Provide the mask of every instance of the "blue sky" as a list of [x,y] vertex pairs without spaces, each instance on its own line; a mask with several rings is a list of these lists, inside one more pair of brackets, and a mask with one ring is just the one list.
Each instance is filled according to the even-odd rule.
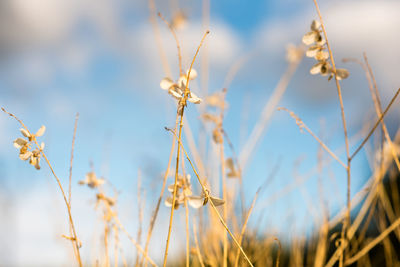
[[[89,161],[93,162],[97,173],[106,177],[121,191],[121,201],[128,220],[135,217],[136,178],[138,170],[142,171],[147,198],[148,210],[152,210],[155,202],[154,193],[158,195],[161,173],[165,170],[172,136],[164,130],[164,126],[172,127],[175,115],[175,101],[159,88],[159,82],[165,76],[149,22],[147,2],[131,1],[66,1],[34,0],[32,4],[20,0],[6,2],[5,8],[14,11],[14,16],[0,17],[0,22],[14,30],[0,31],[0,105],[19,116],[34,132],[43,124],[48,128],[42,140],[46,143],[47,153],[59,176],[66,181],[75,112],[80,112],[74,162],[74,185],[90,170]],[[308,31],[310,22],[317,17],[311,1],[228,1],[211,2],[210,35],[195,64],[200,76],[192,87],[200,96],[203,76],[201,61],[208,52],[209,64],[209,92],[220,90],[229,69],[240,57],[250,55],[234,79],[227,96],[229,104],[224,125],[237,151],[241,151],[261,111],[286,68],[285,49],[288,43],[299,44],[302,35]],[[351,137],[357,133],[374,115],[364,74],[357,65],[340,63],[340,58],[351,57],[361,58],[363,50],[367,52],[382,92],[383,106],[387,104],[398,86],[399,50],[400,40],[394,33],[400,22],[395,11],[400,5],[394,1],[321,1],[321,8],[338,65],[350,69],[351,77],[342,82],[345,108]],[[317,174],[283,198],[267,206],[264,202],[287,185],[294,182],[295,163],[302,159],[297,171],[303,175],[317,164],[318,145],[307,133],[301,134],[293,119],[282,111],[274,113],[267,131],[254,154],[245,175],[245,190],[248,202],[277,164],[279,168],[275,178],[260,198],[259,205],[265,208],[264,226],[274,232],[284,235],[287,218],[294,218],[298,223],[295,233],[310,229],[310,224],[302,221],[309,215],[306,198],[315,203],[318,196]],[[53,199],[60,210],[64,208],[49,171],[45,166],[38,172],[26,163],[19,160],[11,141],[20,136],[17,122],[4,115],[0,117],[0,164],[2,168],[0,182],[6,195],[14,200],[3,200],[14,208],[7,209],[11,222],[17,222],[14,232],[21,246],[14,253],[22,258],[35,253],[30,246],[36,237],[25,222],[33,220],[55,230],[55,225],[47,222],[52,218],[51,211],[40,215],[25,210],[48,205],[48,200]],[[336,89],[333,82],[327,82],[325,78],[309,75],[309,68],[314,64],[313,59],[305,58],[300,65],[279,105],[295,111],[314,132],[321,135],[333,150],[341,150],[340,157],[344,162],[343,138]],[[180,4],[189,17],[187,28],[178,32],[183,51],[185,69],[188,65],[205,29],[202,25],[201,4]],[[333,163],[325,168],[322,175],[328,199],[339,196],[330,202],[330,211],[334,213],[345,196],[345,172],[339,164]],[[371,173],[365,159],[373,154],[372,143],[368,154],[362,152],[353,164],[353,194],[357,191]],[[161,40],[175,79],[178,71],[175,43],[164,25],[158,21],[161,32]],[[74,186],[73,191],[78,203],[85,203],[87,207],[77,208],[77,217],[88,212],[93,198],[88,189]],[[188,118],[195,138],[200,127],[197,122],[199,114],[193,104],[188,111]],[[398,102],[388,116],[389,127],[393,134],[399,124],[395,114],[399,111]],[[172,17],[170,7],[160,0],[156,7],[168,18]],[[55,242],[51,234],[40,233],[45,235],[44,247]],[[90,228],[83,218],[78,220],[84,229]],[[37,205],[24,205],[24,198]],[[137,226],[134,222],[128,226],[134,232]],[[318,216],[320,208],[317,203],[314,208]],[[164,238],[163,230],[159,230],[160,239]],[[67,255],[57,255],[58,260]]]

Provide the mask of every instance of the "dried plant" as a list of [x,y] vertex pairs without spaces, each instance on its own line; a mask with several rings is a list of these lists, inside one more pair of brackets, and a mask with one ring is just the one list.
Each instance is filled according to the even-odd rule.
[[[78,238],[71,210],[72,167],[78,118],[78,113],[75,121],[71,152],[68,190],[67,195],[46,154],[44,142],[37,141],[45,134],[46,127],[42,125],[36,133],[31,132],[19,118],[2,108],[4,112],[19,122],[21,136],[12,141],[20,159],[27,162],[38,170],[43,169],[43,158],[57,183],[67,209],[69,233],[59,235],[72,243],[77,265],[112,266],[158,266],[161,262],[163,266],[302,266],[328,267],[335,266],[399,266],[400,262],[398,253],[400,238],[400,188],[398,180],[400,169],[400,129],[395,137],[390,136],[385,119],[400,93],[400,88],[395,92],[385,108],[382,103],[378,85],[365,52],[362,59],[348,58],[343,61],[357,63],[365,73],[374,107],[373,117],[353,136],[349,135],[341,83],[343,79],[352,79],[347,69],[337,68],[321,11],[317,1],[313,0],[319,20],[313,20],[309,30],[302,38],[303,45],[287,44],[286,59],[287,67],[277,85],[264,105],[240,152],[236,153],[236,139],[231,140],[225,117],[230,109],[236,108],[230,100],[230,86],[234,81],[234,77],[250,56],[240,58],[229,70],[222,87],[214,91],[208,88],[208,49],[203,47],[210,31],[206,30],[185,72],[183,66],[186,58],[182,52],[178,34],[180,29],[188,26],[189,16],[177,1],[171,1],[172,18],[168,20],[158,13],[154,0],[149,0],[150,20],[154,31],[162,65],[165,73],[160,78],[160,87],[172,97],[176,106],[175,125],[164,128],[172,137],[169,155],[158,195],[149,194],[157,200],[146,224],[149,197],[140,190],[143,182],[140,171],[138,175],[137,212],[138,229],[135,239],[125,226],[133,222],[128,221],[123,224],[120,219],[120,202],[119,191],[112,185],[111,179],[96,175],[94,168],[78,181],[81,189],[93,199],[93,209],[98,213],[101,226],[100,240],[95,245],[102,249],[95,262],[81,259],[80,249],[86,242]],[[254,184],[261,180],[257,177],[248,177],[247,170],[250,162],[277,110],[285,111],[294,121],[306,138],[312,138],[318,144],[317,165],[304,175],[298,173],[299,165],[294,164],[293,181],[263,199],[264,189],[269,186],[278,168],[272,170],[270,176],[251,194],[244,190],[247,180],[252,179]],[[315,60],[309,71],[313,75],[320,75],[335,81],[343,133],[343,147],[335,148],[324,135],[313,129],[309,119],[303,120],[290,108],[278,107],[304,55]],[[288,240],[280,240],[273,229],[266,229],[262,223],[270,203],[282,199],[298,188],[312,217],[305,220],[315,228],[310,236],[296,236]],[[342,204],[339,211],[332,218],[324,188],[325,172],[335,165],[339,166],[347,183],[345,190],[347,194],[328,201]],[[352,162],[363,149],[368,153],[371,175],[361,190],[351,195]],[[156,15],[164,22],[174,39],[177,50],[177,76],[173,75],[164,48]],[[150,243],[154,231],[161,224],[169,223],[165,235],[165,251],[156,251]],[[185,251],[174,258],[168,256],[172,246],[176,245],[173,224],[182,226],[181,237],[185,236]],[[304,184],[312,176],[318,176],[319,199],[310,196]],[[196,110],[200,129],[197,137],[191,129],[192,119],[187,118],[187,111]],[[204,25],[209,25],[209,1],[203,1]],[[198,75],[201,79],[200,98],[191,88]],[[124,248],[123,238],[128,239],[134,248],[136,259],[132,261],[130,248]],[[296,211],[287,211],[288,218],[278,218],[294,227],[298,222],[289,216]],[[201,49],[203,54],[200,71],[193,69]],[[159,210],[166,207],[169,213],[168,218],[159,218],[164,214]],[[252,201],[244,201],[248,196]]]

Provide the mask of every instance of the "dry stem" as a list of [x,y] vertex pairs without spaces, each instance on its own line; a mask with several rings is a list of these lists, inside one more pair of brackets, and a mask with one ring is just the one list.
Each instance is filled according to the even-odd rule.
[[[198,174],[184,147],[179,138],[178,139],[178,145],[182,147],[182,151],[184,152],[186,157],[192,168],[192,169],[196,176],[202,188],[202,190],[206,198],[210,200],[207,202],[210,203],[213,209],[217,215],[221,223],[232,239],[239,248],[241,252],[249,264],[249,265],[253,267],[253,265],[245,252],[226,224],[212,200],[210,199],[209,192],[205,187]],[[171,132],[175,135],[177,134],[171,129],[166,129]]]
[[[189,89],[189,81],[190,75],[194,62],[203,43],[206,36],[210,33],[207,31],[203,36],[194,56],[187,74],[186,89],[185,87],[184,97],[180,100],[178,108],[178,113],[180,117],[179,129],[179,133],[177,139],[179,144],[181,141],[182,132],[184,111],[186,104],[186,102],[190,92]],[[165,251],[164,255],[163,266],[165,267],[167,262],[168,252],[169,245],[171,232],[176,200],[177,185],[178,173],[179,169],[180,151],[180,146],[178,145],[177,151],[177,155],[175,171],[175,178],[173,196],[169,225]]]

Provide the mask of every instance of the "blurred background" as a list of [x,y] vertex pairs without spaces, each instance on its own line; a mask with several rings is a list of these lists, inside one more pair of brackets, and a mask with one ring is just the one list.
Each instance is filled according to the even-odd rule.
[[[175,42],[166,25],[157,17],[159,35],[155,34],[151,21],[152,12],[147,1],[129,0],[86,0],[6,0],[0,2],[0,105],[16,115],[34,132],[43,124],[47,127],[45,135],[38,140],[45,141],[47,156],[64,185],[68,185],[69,161],[75,114],[79,112],[73,169],[72,206],[78,233],[84,244],[82,251],[83,258],[92,259],[99,249],[96,235],[103,230],[94,208],[96,201],[93,191],[77,184],[92,167],[98,175],[106,178],[118,190],[119,215],[129,232],[136,233],[138,225],[137,178],[141,176],[141,190],[145,204],[143,224],[146,229],[157,200],[167,163],[172,137],[163,127],[174,127],[177,102],[159,87],[162,77],[171,75],[174,81],[180,76]],[[170,22],[179,11],[186,16],[185,24],[177,30],[183,56],[183,68],[187,69],[204,32],[209,29],[210,33],[194,65],[199,75],[190,88],[201,98],[221,90],[231,67],[242,63],[228,90],[224,127],[240,157],[259,118],[262,110],[287,67],[286,48],[289,43],[299,45],[304,34],[309,31],[311,22],[317,15],[312,1],[295,0],[275,1],[196,1],[155,1],[155,8]],[[293,119],[285,111],[275,111],[266,130],[244,168],[243,183],[247,207],[257,190],[273,172],[274,177],[259,197],[249,228],[259,223],[261,231],[273,233],[283,239],[311,233],[322,217],[321,192],[326,202],[329,215],[334,216],[346,202],[346,172],[337,162],[331,161],[319,172],[315,170],[318,163],[319,144],[310,136],[301,132]],[[60,237],[68,232],[64,202],[48,167],[42,162],[42,169],[38,171],[18,158],[18,150],[13,147],[13,140],[21,136],[17,122],[2,113],[0,122],[0,266],[68,266],[72,251],[69,242]],[[400,53],[399,18],[400,3],[396,1],[319,1],[337,66],[349,70],[351,76],[342,82],[344,104],[353,152],[365,135],[376,118],[365,74],[358,64],[341,62],[344,57],[362,59],[362,53],[366,52],[381,92],[382,106],[385,108],[399,86]],[[292,110],[345,161],[344,139],[335,82],[308,73],[315,59],[303,58],[278,106]],[[362,187],[372,170],[367,161],[374,157],[375,145],[373,139],[352,163],[352,196]],[[200,112],[206,107],[189,105],[187,119],[204,162],[212,162],[211,147],[202,148],[198,132],[205,131],[210,137],[211,131],[199,121]],[[162,206],[151,244],[150,255],[159,261],[164,253],[167,224],[159,223],[168,217],[169,209]],[[390,133],[394,135],[399,123],[399,106],[397,101],[385,119]],[[184,236],[173,235],[172,255],[179,254]],[[169,68],[165,68],[157,41],[159,37]],[[330,160],[329,154],[322,153],[323,160]],[[185,214],[178,213],[176,222]]]

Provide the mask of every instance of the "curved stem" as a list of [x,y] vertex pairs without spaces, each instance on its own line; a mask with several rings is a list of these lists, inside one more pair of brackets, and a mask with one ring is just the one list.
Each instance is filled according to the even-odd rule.
[[[48,159],[43,151],[41,153],[46,162],[50,169],[53,175],[56,180],[60,190],[63,196],[65,204],[66,204],[67,208],[70,225],[72,230],[73,236],[76,252],[77,260],[80,267],[82,267],[82,263],[79,250],[78,239],[72,217],[70,204],[69,203],[63,188],[59,179],[55,173],[53,168]],[[34,141],[38,148],[40,147],[36,139]]]

